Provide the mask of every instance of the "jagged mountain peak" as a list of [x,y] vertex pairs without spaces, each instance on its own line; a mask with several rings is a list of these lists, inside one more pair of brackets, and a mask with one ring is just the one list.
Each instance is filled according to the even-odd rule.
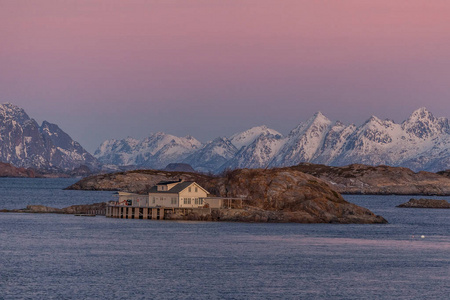
[[[360,126],[353,124],[347,125],[340,121],[332,122],[320,112],[315,113],[311,118],[301,123],[285,137],[278,132],[264,125],[256,126],[227,138],[219,137],[197,147],[190,142],[190,136],[180,138],[160,132],[147,139],[145,143],[140,141],[139,147],[134,147],[127,156],[133,164],[144,166],[157,166],[171,159],[171,162],[188,162],[198,170],[217,172],[225,168],[244,168],[290,166],[301,162],[322,163],[334,165],[345,165],[355,163],[374,165],[383,164],[408,167],[417,170],[437,170],[450,168],[450,128],[448,119],[435,117],[425,108],[420,108],[412,113],[410,117],[400,124],[388,119],[383,120],[373,115]],[[119,152],[112,151],[110,157],[116,157]],[[149,155],[142,155],[146,150]]]
[[333,127],[342,127],[346,125],[342,122],[338,120],[333,124]]
[[375,123],[382,123],[382,120],[376,116],[375,115],[371,115],[364,124]]
[[230,143],[232,144],[230,140],[226,137],[224,136],[220,136],[222,137],[218,137],[213,140],[206,143],[206,144],[210,144],[225,143]]
[[318,124],[316,123],[325,124],[331,124],[331,121],[323,114],[319,111],[318,111],[309,119],[304,123],[307,124],[310,126],[313,124]]
[[41,131],[44,130],[59,131],[61,130],[59,126],[57,124],[51,123],[45,120],[41,123],[43,124],[40,126]]
[[319,111],[315,113],[312,117],[305,122],[300,123],[300,124],[289,133],[289,137],[297,136],[305,134],[306,131],[311,131],[323,130],[331,125],[332,123],[330,120]]
[[127,136],[124,140],[128,142],[136,142],[136,144],[139,140],[133,137],[129,136]]
[[61,172],[64,171],[70,171],[82,165],[86,165],[92,169],[99,169],[99,162],[93,157],[57,125],[44,120],[40,127],[35,120],[30,118],[23,109],[10,103],[0,104],[0,160],[4,162],[8,162],[20,167],[30,167],[42,170]]
[[383,120],[379,118],[376,116],[372,115],[371,117],[364,122],[361,126],[361,128],[380,128],[380,129],[384,127],[385,128],[394,128],[395,126],[399,126],[393,120],[387,119]]
[[433,114],[429,111],[428,111],[426,107],[422,107],[414,111],[413,112],[409,118],[410,119],[426,119],[424,118],[430,119],[434,119],[434,118]]
[[402,129],[406,131],[410,136],[414,136],[422,139],[426,139],[437,135],[445,132],[449,133],[449,122],[447,118],[437,118],[430,112],[424,107],[423,107],[416,110],[411,114],[409,118],[402,123]]
[[317,111],[313,116],[312,118],[317,119],[315,120],[320,120],[329,121],[328,119],[321,111]]
[[234,157],[237,151],[238,151],[228,138],[224,137],[219,137],[215,139],[206,143],[203,147],[186,158],[183,162],[190,164],[192,163],[192,166],[199,171],[206,172],[210,172],[216,169]]
[[203,144],[190,135],[183,137],[179,137],[162,132],[157,132],[151,134],[147,137],[140,140],[129,137],[121,140],[109,140],[101,144],[94,154],[100,161],[106,164],[119,165],[140,165],[151,168],[162,168],[172,162],[179,162],[202,146]]
[[260,125],[262,126],[256,126],[249,129],[245,131],[238,133],[235,134],[230,137],[230,140],[237,149],[239,149],[243,147],[244,146],[248,146],[260,136],[263,135],[273,135],[282,136],[282,134],[275,130],[269,128],[265,125]]
[[30,118],[25,111],[25,110],[15,105],[8,102],[7,103],[1,104],[0,105],[0,120],[14,120],[22,124],[26,121],[31,119]]

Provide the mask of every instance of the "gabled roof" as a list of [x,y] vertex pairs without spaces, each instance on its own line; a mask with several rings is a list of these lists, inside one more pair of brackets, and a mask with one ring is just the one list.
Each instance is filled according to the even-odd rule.
[[[149,193],[159,193],[168,194],[179,193],[191,185],[195,183],[194,181],[185,181],[179,183],[167,191],[159,191],[157,190],[157,186],[153,186],[149,191]],[[197,184],[199,187],[207,193],[209,194],[209,192],[207,191],[199,185]]]
[[180,180],[170,181],[161,181],[156,184],[157,185],[167,185],[171,184],[178,183],[182,182],[181,178]]

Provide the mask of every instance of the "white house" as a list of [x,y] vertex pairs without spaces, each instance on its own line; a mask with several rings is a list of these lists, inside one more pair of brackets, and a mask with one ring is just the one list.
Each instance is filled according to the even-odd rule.
[[149,194],[149,206],[173,207],[186,208],[195,208],[204,207],[205,203],[205,199],[208,195],[210,193],[194,181],[184,181],[180,180],[178,181],[162,181],[150,189]]
[[[198,183],[191,181],[185,181],[179,180],[177,181],[163,181],[152,187],[147,195],[143,194],[138,194],[126,192],[118,192],[118,200],[115,205],[120,207],[125,206],[129,206],[136,209],[143,208],[237,208],[242,208],[242,198],[216,197],[209,197],[209,192],[202,187]],[[135,214],[139,214],[137,211]]]

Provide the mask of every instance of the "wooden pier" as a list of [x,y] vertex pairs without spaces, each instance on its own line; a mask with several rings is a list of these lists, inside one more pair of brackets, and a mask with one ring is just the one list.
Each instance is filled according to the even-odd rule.
[[134,219],[164,220],[169,214],[175,213],[179,213],[183,215],[187,215],[191,212],[211,212],[211,209],[207,208],[178,208],[156,207],[144,207],[132,206],[114,205],[110,205],[106,207],[105,216],[111,218]]

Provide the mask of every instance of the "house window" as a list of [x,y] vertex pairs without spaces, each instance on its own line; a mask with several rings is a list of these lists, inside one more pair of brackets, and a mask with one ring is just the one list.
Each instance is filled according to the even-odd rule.
[[188,190],[188,192],[191,192],[191,187],[189,187]]
[[198,205],[199,203],[198,199],[199,200],[200,199],[196,198],[195,199],[195,204]]
[[197,193],[198,192],[198,188],[196,186],[195,188],[195,192]]
[[154,198],[156,197],[152,197],[152,203],[154,204],[156,199]]
[[199,204],[202,205],[203,205],[203,198],[200,198],[199,200]]

